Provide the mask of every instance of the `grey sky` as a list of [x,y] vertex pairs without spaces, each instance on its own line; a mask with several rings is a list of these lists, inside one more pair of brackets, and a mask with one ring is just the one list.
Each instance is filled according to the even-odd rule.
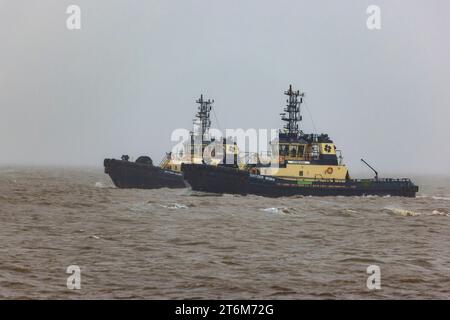
[[[171,146],[170,134],[176,127],[190,128],[196,106],[194,102],[200,93],[215,99],[215,110],[222,128],[276,128],[282,126],[279,116],[285,98],[282,93],[290,83],[307,93],[306,102],[319,132],[328,132],[342,152],[350,170],[361,171],[360,157],[364,157],[382,171],[418,173],[450,173],[449,123],[450,119],[450,58],[449,23],[450,1],[430,1],[309,1],[181,0],[177,1],[45,0],[40,1],[0,0],[0,164],[77,165],[102,165],[103,157],[119,157],[124,153],[135,156],[147,154],[158,161]],[[78,4],[82,11],[82,29],[74,32],[66,29],[66,9],[69,4]],[[366,7],[371,4],[380,5],[382,15],[382,30],[370,32],[366,27]],[[304,131],[312,131],[309,116],[304,113]]]

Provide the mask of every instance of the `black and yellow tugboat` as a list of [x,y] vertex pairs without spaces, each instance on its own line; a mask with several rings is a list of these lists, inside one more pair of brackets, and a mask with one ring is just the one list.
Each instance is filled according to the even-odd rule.
[[188,154],[172,156],[172,153],[167,153],[165,157],[159,165],[155,166],[151,158],[147,156],[140,156],[135,162],[129,161],[129,155],[123,155],[121,160],[113,159],[104,159],[104,167],[105,173],[109,175],[115,185],[120,188],[139,188],[144,189],[167,188],[182,188],[186,187],[181,171],[181,163],[202,163],[204,148],[215,140],[209,136],[209,131],[211,123],[210,118],[210,113],[214,100],[205,100],[202,94],[196,102],[199,104],[194,125],[194,130],[190,132],[190,141],[187,142],[186,150],[192,150]]
[[213,166],[202,164],[182,164],[184,178],[193,190],[216,193],[251,194],[272,197],[303,195],[308,196],[360,196],[367,195],[415,197],[418,187],[412,183],[410,179],[379,178],[377,172],[361,158],[375,173],[375,179],[351,179],[347,168],[342,162],[342,157],[333,142],[327,134],[304,134],[299,128],[298,124],[301,120],[300,107],[305,94],[293,90],[291,86],[285,93],[288,97],[286,106],[282,114],[282,120],[286,122],[284,129],[279,131],[279,137],[277,143],[272,143],[272,154],[276,154],[270,165],[258,163],[247,165],[233,164],[235,165],[224,164]]

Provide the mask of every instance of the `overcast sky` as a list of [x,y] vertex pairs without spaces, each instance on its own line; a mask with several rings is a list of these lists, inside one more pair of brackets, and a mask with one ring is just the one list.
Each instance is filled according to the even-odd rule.
[[[182,0],[175,1],[49,0],[0,0],[0,165],[28,164],[45,165],[101,165],[104,157],[149,155],[157,161],[171,148],[170,135],[175,128],[190,128],[196,108],[195,100],[201,93],[216,100],[214,107],[221,128],[277,128],[282,126],[279,116],[285,100],[283,92],[291,82],[295,88],[306,91],[306,102],[318,131],[328,133],[342,151],[349,170],[361,171],[360,157],[364,157],[382,172],[415,173],[449,173],[450,71],[450,2],[439,0],[340,1]],[[66,9],[71,3],[81,6],[81,30],[68,30]],[[381,7],[381,30],[368,30],[366,9],[371,3]],[[302,126],[309,133],[313,127],[306,112]]]

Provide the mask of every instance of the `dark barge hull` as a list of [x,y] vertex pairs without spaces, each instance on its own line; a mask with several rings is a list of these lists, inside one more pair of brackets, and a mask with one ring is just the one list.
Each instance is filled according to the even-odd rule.
[[245,195],[251,194],[269,197],[278,197],[302,195],[305,196],[363,196],[367,195],[390,196],[414,197],[419,188],[408,179],[363,179],[359,180],[353,179],[342,181],[336,181],[328,180],[308,182],[302,184],[289,180],[250,174],[249,172],[228,167],[202,165],[198,164],[182,164],[183,177],[193,190],[221,194],[225,193]]
[[151,164],[139,163],[122,160],[110,159],[104,159],[104,172],[110,176],[115,186],[119,188],[136,188],[145,189],[168,188],[182,188],[186,187],[181,173],[169,170],[165,170]]

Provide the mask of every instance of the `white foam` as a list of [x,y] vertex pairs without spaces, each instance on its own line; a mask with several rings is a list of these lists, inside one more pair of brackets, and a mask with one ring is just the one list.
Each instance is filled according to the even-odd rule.
[[444,211],[434,210],[433,210],[431,214],[431,215],[435,215],[446,216],[450,217],[450,213]]
[[270,207],[268,208],[264,208],[259,210],[270,213],[285,214],[292,214],[296,211],[295,210],[291,208],[292,209],[285,207]]
[[442,196],[425,195],[418,195],[415,197],[420,198],[424,198],[431,199],[429,198],[436,200],[441,200],[450,201],[450,197]]
[[161,207],[169,209],[186,209],[189,207],[183,204],[175,203],[171,203],[173,204],[163,205],[165,204],[160,204]]
[[440,209],[436,209],[431,212],[427,212],[423,213],[417,212],[410,210],[399,208],[398,208],[387,207],[383,209],[386,209],[390,211],[395,214],[397,214],[403,216],[413,216],[411,217],[420,216],[436,216],[434,215],[442,216],[446,216],[450,217],[450,213],[445,210]]
[[395,214],[397,214],[403,216],[420,216],[421,214],[422,213],[412,211],[410,210],[399,208],[386,207],[385,209],[389,210],[390,211]]
[[262,211],[272,213],[280,213],[280,209],[275,207],[271,207],[269,208],[259,209]]
[[450,201],[450,197],[435,196],[432,196],[433,199],[438,200],[445,200]]

